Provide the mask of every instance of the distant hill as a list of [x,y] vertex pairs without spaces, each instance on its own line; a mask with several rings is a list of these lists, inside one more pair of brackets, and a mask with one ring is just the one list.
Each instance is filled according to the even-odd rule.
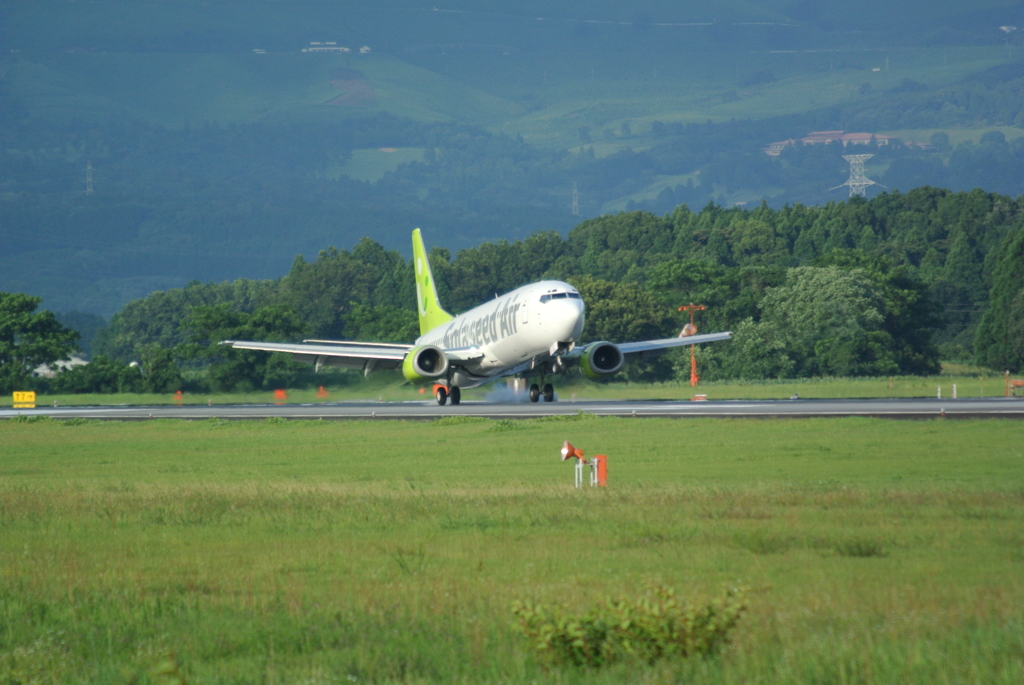
[[[600,213],[640,207],[662,213],[681,203],[824,203],[844,196],[827,190],[842,183],[848,168],[837,149],[795,150],[773,161],[760,151],[767,143],[828,128],[891,134],[924,143],[945,133],[947,149],[880,151],[867,167],[870,176],[891,188],[929,184],[967,190],[977,185],[1010,195],[1024,191],[1024,152],[1021,148],[1024,30],[1005,32],[1020,7],[995,0],[892,3],[869,0],[853,10],[841,2],[593,2],[586,5],[528,0],[509,10],[504,3],[404,1],[307,3],[235,0],[71,3],[45,0],[0,5],[0,289],[44,295],[47,307],[109,315],[130,299],[190,281],[279,277],[295,257],[370,236],[389,249],[407,250],[408,230],[420,225],[450,250],[550,229],[562,232]],[[348,53],[301,52],[313,43],[350,48]],[[86,194],[86,165],[93,167],[93,193]]]

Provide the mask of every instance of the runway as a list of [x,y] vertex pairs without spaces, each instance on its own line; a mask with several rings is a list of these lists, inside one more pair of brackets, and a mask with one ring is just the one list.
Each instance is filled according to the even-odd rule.
[[571,401],[548,403],[492,403],[467,401],[458,406],[439,406],[433,401],[396,402],[330,402],[311,404],[102,406],[44,407],[33,409],[0,409],[0,420],[21,416],[47,416],[57,419],[78,418],[112,420],[181,419],[186,420],[222,419],[235,420],[256,420],[274,417],[311,420],[432,420],[450,416],[471,416],[495,419],[523,419],[574,414],[584,412],[599,416],[684,418],[688,417],[751,418],[795,418],[855,416],[918,419],[942,417],[959,418],[1024,418],[1024,398],[977,398],[952,400],[929,399],[797,400],[658,401]]

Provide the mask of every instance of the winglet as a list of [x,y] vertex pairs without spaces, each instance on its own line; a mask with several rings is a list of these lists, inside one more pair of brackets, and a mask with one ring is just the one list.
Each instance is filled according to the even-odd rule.
[[454,318],[441,307],[439,301],[426,252],[420,231],[417,227],[412,233],[413,254],[417,299],[417,310],[421,336]]

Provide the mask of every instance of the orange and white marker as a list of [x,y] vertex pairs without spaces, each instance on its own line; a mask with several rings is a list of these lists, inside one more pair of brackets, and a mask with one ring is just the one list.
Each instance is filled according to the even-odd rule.
[[584,465],[590,466],[590,485],[603,487],[607,486],[607,455],[597,455],[590,460],[586,460],[583,451],[573,446],[567,439],[561,450],[562,462],[575,458],[575,488],[582,488],[584,479],[583,470]]

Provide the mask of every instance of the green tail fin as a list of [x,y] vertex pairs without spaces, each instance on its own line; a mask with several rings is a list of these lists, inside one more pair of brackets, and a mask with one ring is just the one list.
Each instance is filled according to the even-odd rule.
[[421,336],[454,318],[440,306],[435,286],[420,230],[416,228],[412,234],[414,270],[416,282],[417,308]]

